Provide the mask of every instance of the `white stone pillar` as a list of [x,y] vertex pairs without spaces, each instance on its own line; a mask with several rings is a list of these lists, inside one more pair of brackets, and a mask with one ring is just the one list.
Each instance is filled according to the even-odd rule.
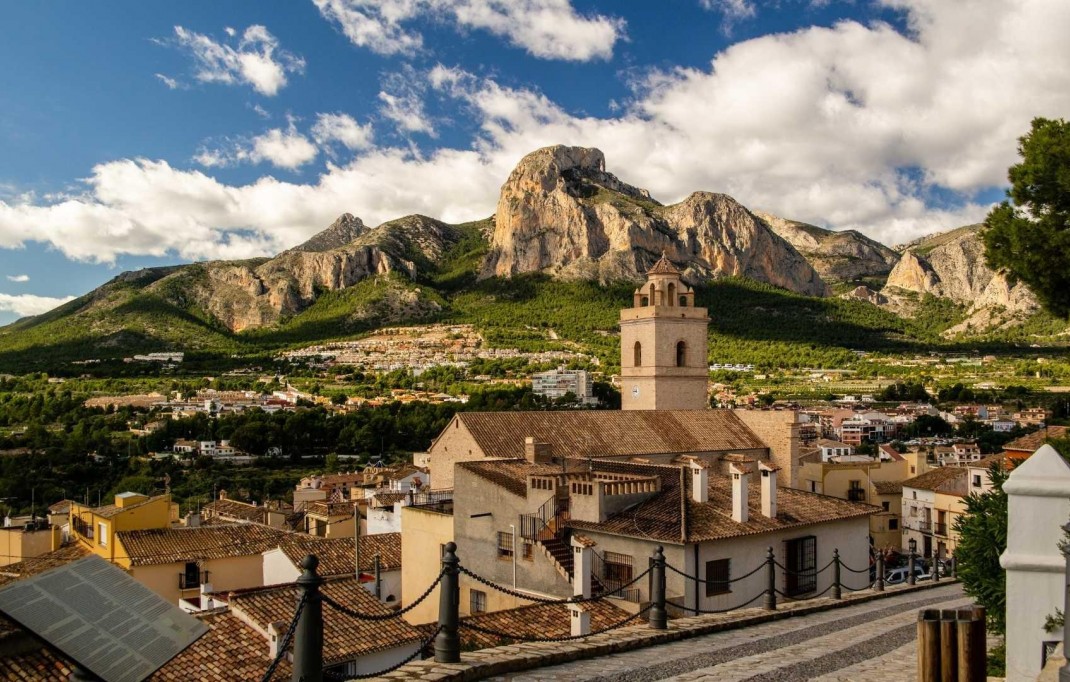
[[1006,573],[1006,638],[1007,658],[1006,679],[1010,682],[1021,680],[1035,680],[1041,671],[1042,643],[1049,640],[1061,640],[1061,632],[1048,633],[1044,629],[1045,618],[1062,608],[1064,597],[1065,559],[1058,548],[1063,535],[1061,526],[1070,518],[1070,466],[1051,445],[1044,445],[1011,473],[1003,487],[1008,496],[1008,547],[999,560]]
[[590,613],[581,604],[573,604],[569,606],[571,626],[571,636],[590,635]]
[[573,554],[573,578],[574,596],[580,596],[584,598],[590,598],[592,593],[593,549],[594,544],[591,540],[574,534],[571,539],[571,543]]

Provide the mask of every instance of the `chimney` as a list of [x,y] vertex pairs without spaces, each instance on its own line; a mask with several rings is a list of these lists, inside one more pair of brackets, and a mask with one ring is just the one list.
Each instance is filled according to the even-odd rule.
[[749,491],[749,470],[738,464],[732,463],[729,468],[732,484],[732,519],[739,523],[746,523],[749,519],[748,497]]
[[531,463],[550,463],[552,460],[552,449],[551,445],[547,443],[537,442],[534,437],[529,436],[525,438],[525,444],[524,451],[526,460]]
[[692,476],[692,500],[699,503],[704,503],[708,502],[709,482],[708,469],[708,465],[700,460],[696,459],[692,459],[689,465]]
[[777,466],[763,461],[759,463],[759,469],[761,476],[761,507],[763,516],[770,518],[776,518],[777,514],[777,471],[781,468]]
[[268,624],[269,657],[273,659],[278,656],[280,642],[282,635],[288,628],[288,623],[282,622],[274,622]]
[[218,499],[221,500],[226,500],[227,498],[227,493],[225,489],[221,489],[218,493]]
[[200,512],[189,512],[186,517],[185,522],[186,527],[201,527],[202,520]]

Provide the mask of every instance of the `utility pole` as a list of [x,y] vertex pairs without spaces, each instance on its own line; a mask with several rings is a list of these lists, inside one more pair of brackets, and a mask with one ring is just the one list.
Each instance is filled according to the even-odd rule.
[[359,520],[358,503],[354,502],[353,510],[354,532],[354,548],[355,574],[359,585],[360,577],[360,568],[359,533],[360,529]]

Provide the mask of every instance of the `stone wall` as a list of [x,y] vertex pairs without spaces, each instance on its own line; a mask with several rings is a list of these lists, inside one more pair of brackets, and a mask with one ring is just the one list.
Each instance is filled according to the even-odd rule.
[[778,485],[797,488],[800,466],[798,460],[802,453],[802,444],[797,412],[789,410],[780,411],[766,410],[734,410],[735,414],[769,447],[770,457],[775,464],[781,467],[783,473],[778,478]]

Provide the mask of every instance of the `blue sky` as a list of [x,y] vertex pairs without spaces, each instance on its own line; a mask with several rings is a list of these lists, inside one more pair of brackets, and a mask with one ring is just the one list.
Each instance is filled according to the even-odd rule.
[[490,215],[501,183],[524,153],[552,142],[596,146],[606,153],[608,170],[670,202],[697,190],[724,191],[753,208],[838,229],[855,228],[890,244],[979,219],[1002,194],[1006,167],[1014,161],[1015,142],[1033,116],[1065,117],[1070,109],[1070,9],[1060,0],[853,0],[673,0],[659,3],[550,0],[297,0],[284,3],[6,3],[0,14],[7,31],[0,45],[0,324],[83,293],[125,270],[159,264],[271,254],[304,240],[345,210],[373,224],[416,211],[456,222]]

